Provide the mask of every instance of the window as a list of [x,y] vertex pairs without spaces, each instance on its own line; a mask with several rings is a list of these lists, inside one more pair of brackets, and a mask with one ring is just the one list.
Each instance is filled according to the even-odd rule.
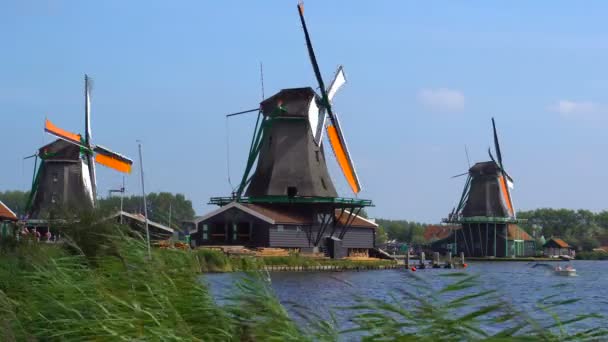
[[57,172],[53,172],[52,176],[53,178],[53,183],[57,183],[58,181],[58,174]]
[[321,180],[322,188],[323,186],[324,190],[327,190],[327,187],[323,178],[319,179]]
[[203,240],[208,240],[208,226],[209,225],[205,224],[203,226]]
[[282,225],[277,225],[277,231],[284,231],[284,226]]

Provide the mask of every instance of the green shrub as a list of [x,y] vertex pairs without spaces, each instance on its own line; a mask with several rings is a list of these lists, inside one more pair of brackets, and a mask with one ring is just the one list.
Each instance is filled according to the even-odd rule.
[[608,253],[599,251],[581,251],[576,254],[576,259],[587,260],[608,260]]

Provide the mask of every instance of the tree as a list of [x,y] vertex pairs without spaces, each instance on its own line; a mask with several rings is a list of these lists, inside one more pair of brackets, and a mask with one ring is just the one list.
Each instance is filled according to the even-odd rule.
[[[185,198],[184,194],[173,194],[167,192],[151,193],[147,194],[146,199],[149,219],[169,226],[170,219],[172,228],[179,228],[182,221],[190,220],[194,218],[195,212],[192,206],[192,202]],[[141,196],[128,196],[123,198],[123,211],[131,213],[138,213],[143,214],[143,201]],[[105,211],[116,211],[120,209],[120,197],[115,196],[104,198],[98,201],[99,208]]]
[[409,242],[420,243],[424,242],[423,234],[426,227],[426,225],[421,223],[403,220],[395,220],[377,219],[376,223],[383,227],[386,232],[388,240],[396,240],[400,242]]
[[14,212],[18,217],[22,217],[25,213],[25,208],[27,200],[29,195],[29,191],[25,192],[23,191],[16,190],[12,191],[8,191],[0,192],[0,200]]
[[383,226],[379,225],[376,230],[376,235],[375,239],[376,244],[384,244],[387,242],[388,238],[388,236]]

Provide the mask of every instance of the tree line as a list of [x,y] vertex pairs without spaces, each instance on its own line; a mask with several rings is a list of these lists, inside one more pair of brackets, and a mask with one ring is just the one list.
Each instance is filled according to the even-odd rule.
[[[542,241],[554,237],[560,238],[577,248],[588,251],[601,246],[608,246],[608,210],[601,211],[596,213],[588,210],[583,210],[542,208],[528,211],[519,211],[517,218],[526,220],[519,225],[537,240],[539,247],[542,246]],[[428,224],[404,220],[375,219],[379,227],[376,234],[378,244],[391,240],[413,244],[425,244],[423,233]]]
[[[179,228],[182,221],[194,219],[195,213],[191,201],[186,198],[183,194],[174,194],[166,192],[146,194],[146,198],[149,219],[168,226],[171,221],[171,228]],[[0,191],[0,200],[12,210],[21,218],[25,215],[25,208],[29,193],[28,191]],[[130,213],[144,213],[142,196],[131,195],[123,197],[123,211]],[[121,206],[120,204],[121,200],[120,196],[113,196],[98,199],[97,204],[98,208],[105,212],[118,211]]]
[[[586,250],[608,245],[608,210],[595,213],[591,211],[582,209],[577,210],[543,208],[532,210],[518,212],[518,218],[527,220],[520,226],[539,241],[543,238],[558,237],[581,249]],[[167,225],[171,219],[171,226],[177,229],[182,221],[191,219],[196,215],[191,202],[182,194],[175,194],[164,192],[147,194],[148,215],[151,220]],[[379,218],[375,220],[379,225],[376,235],[377,243],[382,244],[389,240],[414,244],[425,244],[423,234],[427,224],[418,222],[403,220],[391,220]],[[5,191],[0,193],[0,199],[20,217],[25,216],[25,207],[29,192],[19,191]],[[124,196],[123,201],[123,210],[130,213],[143,213],[143,202],[141,196]],[[114,211],[120,209],[120,196],[115,196],[98,199],[98,208],[107,211]],[[362,212],[361,216],[367,216],[366,212]]]
[[561,238],[570,244],[583,250],[591,250],[600,246],[604,246],[608,245],[608,211],[606,210],[597,213],[587,210],[582,210],[541,208],[527,211],[522,211],[518,213],[518,218],[527,220],[528,221],[519,225],[526,230],[529,234],[538,239],[543,237],[547,240],[552,237],[557,237]]

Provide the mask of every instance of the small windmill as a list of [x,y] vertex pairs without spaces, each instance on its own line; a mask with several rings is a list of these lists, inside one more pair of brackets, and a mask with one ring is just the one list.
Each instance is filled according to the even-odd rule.
[[38,157],[42,160],[33,180],[32,189],[27,205],[29,216],[37,216],[55,204],[61,204],[69,206],[79,206],[94,207],[97,192],[96,185],[95,162],[123,173],[131,173],[132,160],[106,148],[92,143],[92,138],[90,120],[90,101],[91,79],[85,74],[85,132],[84,136],[64,130],[56,126],[49,120],[45,119],[45,131],[60,139],[41,148],[35,156],[37,161]]
[[459,202],[444,222],[457,225],[449,239],[449,243],[453,243],[457,250],[470,257],[489,257],[528,256],[534,254],[534,240],[516,224],[526,221],[517,219],[511,195],[513,180],[506,170],[504,165],[495,122],[492,117],[494,148],[496,155],[496,159],[489,148],[488,153],[491,160],[476,163],[465,173],[453,177],[468,176]]

